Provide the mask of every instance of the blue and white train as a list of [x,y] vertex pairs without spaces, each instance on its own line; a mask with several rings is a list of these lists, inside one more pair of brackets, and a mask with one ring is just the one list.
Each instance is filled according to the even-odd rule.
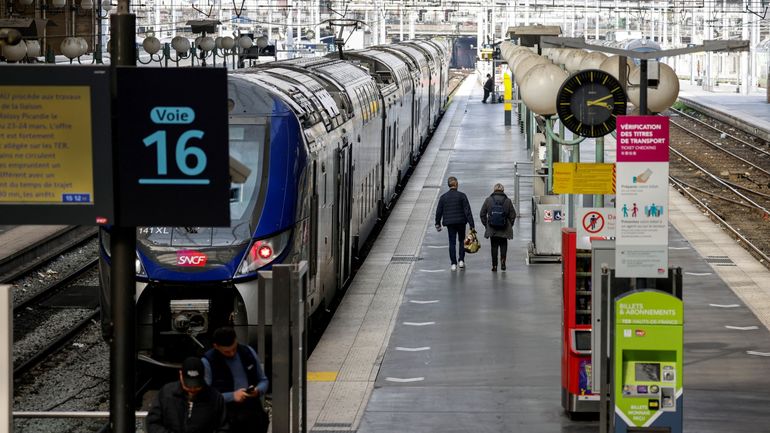
[[[138,359],[169,367],[208,343],[210,332],[226,323],[234,326],[241,342],[256,343],[257,272],[277,263],[309,262],[308,306],[312,312],[323,311],[350,277],[354,259],[395,197],[407,171],[423,149],[448,100],[449,48],[443,40],[407,42],[345,53],[345,61],[335,55],[274,62],[254,68],[238,70],[229,75],[229,148],[231,171],[231,227],[142,227],[137,229],[136,291]],[[103,327],[109,322],[109,230],[101,230],[100,268]]]

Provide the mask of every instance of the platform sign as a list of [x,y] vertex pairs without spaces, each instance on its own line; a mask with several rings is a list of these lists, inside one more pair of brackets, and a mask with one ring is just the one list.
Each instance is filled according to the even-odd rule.
[[616,249],[616,275],[620,277],[641,277],[666,278],[668,265],[668,187],[669,157],[669,118],[660,116],[619,116],[617,123],[617,178],[616,213],[617,218]]
[[67,68],[50,66],[19,66],[11,65],[0,68],[0,224],[68,224],[87,225],[111,223],[113,219],[110,111],[110,81],[108,68],[100,67]]
[[615,194],[615,165],[611,163],[554,163],[553,191],[558,194]]
[[224,68],[119,68],[118,73],[118,115],[119,145],[116,156],[120,162],[118,176],[121,205],[117,217],[121,226],[226,226],[230,225],[229,206],[230,180],[229,176],[227,75]]
[[614,237],[616,228],[616,217],[614,208],[577,208],[576,212],[577,218],[577,248],[582,249],[590,249],[590,239],[605,238]]

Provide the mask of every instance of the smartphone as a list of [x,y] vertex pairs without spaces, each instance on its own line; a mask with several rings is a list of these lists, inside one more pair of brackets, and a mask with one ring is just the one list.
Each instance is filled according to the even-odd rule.
[[256,389],[257,388],[253,385],[251,385],[246,388],[246,392],[250,394],[254,393],[254,392]]

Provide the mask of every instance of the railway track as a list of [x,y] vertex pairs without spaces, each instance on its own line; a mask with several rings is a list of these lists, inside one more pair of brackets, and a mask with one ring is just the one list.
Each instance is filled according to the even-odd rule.
[[770,268],[770,241],[770,152],[765,142],[748,139],[743,132],[740,137],[727,131],[732,128],[718,126],[715,122],[705,122],[679,110],[671,109],[675,114],[671,117],[670,176],[671,184],[709,213],[714,221],[723,226],[751,253]]
[[51,260],[65,252],[96,238],[98,232],[95,227],[68,226],[39,241],[31,243],[22,247],[0,260],[0,283],[8,283],[19,278],[25,274]]
[[[17,356],[14,362],[14,377],[19,378],[52,354],[57,352],[98,318],[99,309],[86,306],[71,305],[63,309],[55,305],[45,305],[56,297],[61,298],[63,303],[69,303],[67,296],[83,296],[75,292],[92,286],[75,284],[91,281],[96,278],[97,260],[94,259],[80,267],[36,294],[14,306],[14,330]],[[89,302],[95,304],[97,293],[93,291],[94,299]],[[87,293],[84,300],[88,302]]]

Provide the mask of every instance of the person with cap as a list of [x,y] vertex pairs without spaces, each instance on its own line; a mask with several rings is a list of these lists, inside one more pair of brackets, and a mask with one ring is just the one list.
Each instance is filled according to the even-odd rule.
[[493,193],[485,199],[480,212],[480,218],[482,223],[485,227],[485,238],[490,239],[492,260],[492,272],[496,272],[498,264],[498,249],[499,249],[501,269],[506,271],[506,260],[508,239],[513,239],[513,225],[517,215],[514,205],[504,192],[504,188],[501,183],[497,183],[494,187]]
[[238,343],[234,329],[230,327],[223,327],[215,330],[212,336],[213,348],[205,353],[203,359],[206,382],[222,394],[226,403],[231,432],[238,433],[264,433],[268,430],[269,418],[262,405],[261,397],[266,394],[269,382],[261,367],[259,358],[253,348]]
[[[448,178],[447,183],[450,189],[440,197],[436,210],[435,217],[435,226],[437,231],[441,232],[442,224],[447,227],[449,238],[449,253],[451,264],[450,270],[457,271],[458,264],[462,270],[465,266],[464,260],[465,254],[464,244],[466,224],[469,224],[471,230],[475,229],[473,217],[469,202],[467,196],[463,193],[458,191],[459,181],[453,176]],[[459,262],[457,255],[457,245],[459,239]]]
[[200,358],[188,357],[184,361],[179,372],[179,381],[174,381],[163,386],[155,397],[152,403],[146,419],[146,429],[148,433],[224,433],[230,431],[227,420],[224,398],[219,392],[207,385],[204,379],[204,367]]

